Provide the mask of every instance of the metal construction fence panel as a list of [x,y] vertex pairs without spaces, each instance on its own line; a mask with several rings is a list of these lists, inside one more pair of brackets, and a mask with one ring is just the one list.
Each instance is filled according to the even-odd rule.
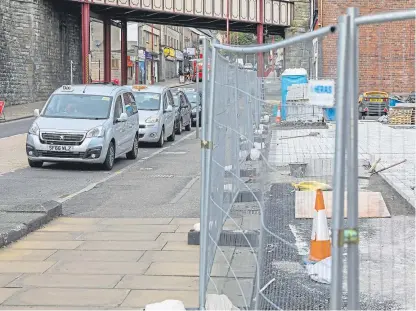
[[[415,11],[396,12],[371,16],[358,16],[358,10],[350,8],[346,15],[339,17],[338,24],[275,43],[258,46],[227,46],[204,40],[202,146],[200,261],[200,308],[204,309],[212,294],[225,294],[235,306],[241,309],[271,310],[350,309],[414,309],[415,276],[414,255],[416,141],[414,121],[415,105],[387,109],[386,116],[369,116],[360,121],[359,98],[363,76],[359,71],[359,61],[368,61],[359,52],[359,27],[370,24],[415,19]],[[263,78],[257,71],[241,69],[236,60],[257,54],[257,63],[262,63],[267,56],[280,49],[302,51],[275,72],[264,68],[270,76]],[[323,44],[328,40],[337,40],[336,67],[329,73],[318,72],[313,53],[301,50],[315,44],[317,39]],[[387,59],[379,48],[370,59],[378,59],[377,67]],[[402,72],[389,75],[390,85],[397,85],[396,79],[403,81]],[[403,49],[414,47],[414,38],[404,43]],[[333,106],[328,105],[327,96],[329,92],[334,99]],[[382,38],[382,31],[375,28],[378,38]],[[387,83],[376,81],[382,89]],[[313,100],[314,92],[322,94]],[[414,80],[414,74],[405,78]],[[395,124],[407,121],[411,124]]]

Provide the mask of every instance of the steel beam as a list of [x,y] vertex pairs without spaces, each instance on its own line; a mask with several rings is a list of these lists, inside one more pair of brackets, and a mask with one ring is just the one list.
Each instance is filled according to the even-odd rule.
[[111,65],[112,67],[111,60],[111,28],[112,22],[111,24],[111,19],[107,18],[104,21],[103,25],[104,41],[104,82],[108,82],[107,83],[111,82]]
[[121,85],[127,85],[127,23],[126,21],[122,21],[121,26]]
[[82,83],[87,84],[90,82],[89,65],[90,39],[90,3],[83,3],[81,7],[82,13],[81,11],[82,19],[81,23],[82,33],[82,38],[81,42],[82,46]]

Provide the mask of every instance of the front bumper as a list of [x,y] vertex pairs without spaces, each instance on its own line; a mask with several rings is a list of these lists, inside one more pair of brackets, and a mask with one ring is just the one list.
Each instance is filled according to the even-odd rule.
[[149,142],[151,143],[156,142],[159,140],[161,132],[160,134],[160,131],[161,127],[158,125],[148,126],[150,125],[145,125],[145,128],[142,128],[143,125],[139,125],[142,127],[140,128],[139,129],[139,141],[142,142]]
[[41,142],[38,136],[31,134],[27,134],[26,147],[26,152],[29,160],[33,161],[52,162],[67,162],[90,163],[103,163],[106,157],[108,146],[104,138],[85,138],[81,145],[64,145],[71,149],[67,151],[60,151],[50,150],[49,145]]

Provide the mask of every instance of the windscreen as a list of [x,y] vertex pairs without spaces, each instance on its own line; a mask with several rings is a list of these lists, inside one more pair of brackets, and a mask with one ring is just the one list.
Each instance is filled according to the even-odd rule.
[[112,97],[95,95],[77,94],[55,94],[57,95],[52,95],[42,115],[44,117],[64,118],[79,119],[107,119],[110,114],[112,99]]
[[138,110],[159,110],[160,108],[161,94],[157,93],[143,92],[133,92]]
[[198,105],[200,101],[200,97],[198,93],[194,92],[188,92],[190,93],[186,93],[186,95],[188,99],[192,106],[193,107],[197,106]]
[[179,95],[174,95],[173,97],[174,101],[174,105],[175,107],[179,107],[180,103],[179,105]]

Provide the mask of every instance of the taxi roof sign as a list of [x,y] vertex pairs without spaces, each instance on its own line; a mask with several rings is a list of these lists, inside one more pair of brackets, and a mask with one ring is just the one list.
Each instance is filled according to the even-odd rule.
[[133,84],[132,89],[135,90],[139,91],[147,88],[147,86],[145,85],[134,85]]
[[63,85],[62,87],[62,91],[70,92],[74,90],[73,89],[71,85]]

